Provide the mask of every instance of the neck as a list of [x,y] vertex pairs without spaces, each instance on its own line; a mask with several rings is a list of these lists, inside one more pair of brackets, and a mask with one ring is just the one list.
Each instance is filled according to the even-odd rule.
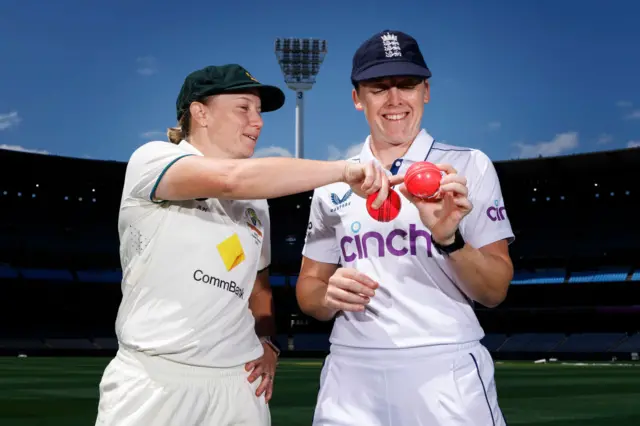
[[397,143],[381,142],[377,142],[372,135],[370,147],[373,155],[386,169],[390,169],[392,164],[395,160],[404,156],[416,138],[414,137],[407,141]]
[[205,132],[200,131],[196,131],[191,134],[187,141],[201,152],[205,157],[218,158],[231,158],[227,153],[219,148],[214,142],[210,140]]

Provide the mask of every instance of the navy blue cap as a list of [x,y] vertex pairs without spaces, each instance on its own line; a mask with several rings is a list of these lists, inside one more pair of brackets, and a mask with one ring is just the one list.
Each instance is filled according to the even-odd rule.
[[425,62],[423,56],[415,39],[407,34],[399,31],[385,30],[373,36],[364,42],[354,54],[352,68],[351,79],[354,84],[361,81],[394,76],[417,76],[427,79],[431,77],[431,73]]

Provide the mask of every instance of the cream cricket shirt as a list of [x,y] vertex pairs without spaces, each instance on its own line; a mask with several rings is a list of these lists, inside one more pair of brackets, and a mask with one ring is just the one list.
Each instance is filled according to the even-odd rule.
[[[402,203],[399,217],[388,223],[377,222],[368,215],[365,200],[352,193],[348,184],[336,183],[318,189],[314,192],[307,235],[303,254],[313,260],[355,268],[380,282],[380,287],[364,312],[344,312],[337,315],[330,339],[332,344],[364,348],[401,348],[443,344],[456,344],[479,340],[485,335],[473,311],[473,303],[460,288],[458,280],[446,259],[431,246],[429,232],[420,220],[417,209],[399,192]],[[505,209],[499,181],[492,162],[482,151],[436,143],[424,129],[418,136],[404,157],[394,161],[391,173],[403,175],[413,162],[449,163],[462,175],[467,177],[473,210],[461,223],[461,234],[471,246],[478,248],[502,239],[513,241],[514,237]],[[362,162],[374,160],[368,137],[360,154],[350,160]]]
[[121,346],[191,365],[221,367],[236,366],[260,357],[264,351],[254,330],[254,319],[247,305],[258,271],[270,264],[269,212],[267,202],[208,199],[173,202],[152,201],[155,189],[166,170],[187,155],[203,155],[195,147],[183,140],[179,145],[153,141],[142,146],[134,152],[128,163],[119,216],[120,253],[123,272],[122,290],[123,296],[116,320],[116,331]]

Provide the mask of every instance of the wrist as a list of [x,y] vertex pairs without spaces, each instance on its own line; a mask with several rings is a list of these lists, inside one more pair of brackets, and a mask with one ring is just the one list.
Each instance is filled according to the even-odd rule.
[[343,182],[344,183],[348,182],[349,166],[349,162],[344,160],[339,160],[341,161],[337,161],[337,164],[340,169],[341,173],[339,182]]
[[455,234],[452,235],[443,240],[438,239],[432,236],[432,241],[436,243],[441,246],[448,246],[454,243],[455,241]]
[[464,247],[466,243],[459,229],[457,229],[453,237],[442,242],[435,240],[432,233],[431,240],[432,244],[437,251],[444,256],[448,256],[459,250],[460,250]]
[[265,336],[260,338],[260,341],[263,346],[263,347],[267,347],[271,350],[278,356],[280,355],[280,349],[276,343],[269,337]]

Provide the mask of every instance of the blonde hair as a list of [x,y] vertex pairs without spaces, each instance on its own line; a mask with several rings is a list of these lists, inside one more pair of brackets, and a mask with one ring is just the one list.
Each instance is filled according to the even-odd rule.
[[178,123],[178,126],[169,128],[168,127],[167,134],[168,139],[171,143],[178,144],[183,140],[184,140],[188,137],[189,133],[189,127],[190,115],[187,110],[182,116]]

